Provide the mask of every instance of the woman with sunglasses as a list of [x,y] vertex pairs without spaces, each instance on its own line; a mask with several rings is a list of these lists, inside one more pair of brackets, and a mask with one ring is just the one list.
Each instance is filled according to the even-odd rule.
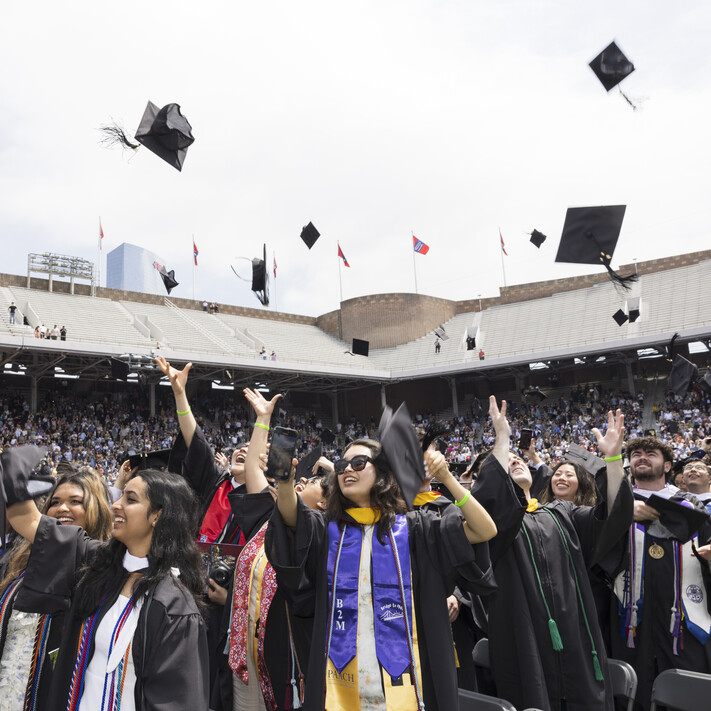
[[457,707],[457,675],[446,601],[453,588],[452,577],[457,574],[483,593],[493,589],[486,545],[477,545],[495,536],[495,526],[483,509],[453,477],[441,453],[428,451],[425,456],[429,471],[447,487],[460,508],[463,517],[441,517],[424,510],[409,511],[399,485],[378,441],[362,438],[349,444],[340,460],[334,462],[326,513],[310,511],[298,500],[291,480],[278,483],[277,507],[267,529],[266,552],[277,574],[278,588],[291,598],[296,617],[314,616],[304,709],[384,709],[389,708],[443,710]]
[[49,699],[41,711],[152,711],[208,711],[207,643],[200,607],[204,586],[199,554],[193,537],[198,502],[184,479],[167,472],[146,469],[128,479],[120,499],[113,503],[114,518],[112,538],[108,543],[95,542],[80,527],[60,524],[39,512],[30,496],[40,481],[31,474],[43,455],[37,447],[16,447],[1,454],[0,467],[8,505],[7,518],[13,528],[34,545],[23,584],[47,613],[69,608],[53,674]]

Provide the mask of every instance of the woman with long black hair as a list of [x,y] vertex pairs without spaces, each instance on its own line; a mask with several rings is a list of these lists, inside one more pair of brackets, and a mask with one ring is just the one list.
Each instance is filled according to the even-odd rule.
[[[455,574],[483,593],[493,589],[487,547],[474,545],[491,539],[497,531],[487,513],[453,477],[441,453],[429,451],[424,455],[429,469],[451,493],[463,516],[440,516],[424,510],[409,511],[390,463],[401,454],[392,450],[385,458],[380,442],[364,439],[349,443],[331,478],[326,512],[311,511],[297,499],[291,480],[279,483],[277,505],[268,527],[265,548],[276,573],[278,586],[292,599],[295,615],[315,617],[304,700],[306,709],[447,709],[458,706],[456,669],[446,598],[453,591]],[[414,456],[423,456],[415,440]]]
[[208,707],[207,651],[204,626],[199,607],[204,588],[199,555],[193,536],[197,507],[194,496],[183,478],[156,470],[143,470],[129,478],[120,499],[113,504],[114,522],[111,541],[103,544],[89,538],[81,528],[59,525],[38,511],[29,493],[33,483],[30,474],[43,454],[34,447],[21,447],[3,453],[1,463],[8,506],[7,513],[11,526],[34,545],[22,587],[34,608],[52,612],[70,607],[53,677],[48,711],[138,710],[205,711]]

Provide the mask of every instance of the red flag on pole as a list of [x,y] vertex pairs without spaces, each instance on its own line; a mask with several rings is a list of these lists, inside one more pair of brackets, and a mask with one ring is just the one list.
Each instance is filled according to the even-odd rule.
[[101,223],[101,218],[100,221],[100,250],[102,250],[102,247],[104,235]]
[[509,256],[508,255],[506,251],[504,241],[501,232],[501,230],[499,230],[500,234],[500,238],[501,248],[502,251],[505,256]]
[[413,247],[415,252],[423,255],[427,254],[429,250],[429,246],[417,238],[413,235]]
[[275,255],[274,254],[273,263],[273,273],[275,279],[277,276],[277,265],[275,257]]
[[350,266],[339,244],[338,247],[338,257],[342,259],[345,267],[350,267]]
[[193,245],[194,265],[197,266],[198,264],[198,258],[199,252],[197,247],[196,246],[194,239],[193,240]]

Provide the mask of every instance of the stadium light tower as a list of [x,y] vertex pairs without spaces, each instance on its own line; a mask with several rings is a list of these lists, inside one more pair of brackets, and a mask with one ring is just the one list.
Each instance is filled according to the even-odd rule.
[[48,280],[49,292],[53,291],[53,277],[68,277],[70,281],[70,293],[74,295],[74,279],[88,280],[91,285],[91,295],[95,296],[94,264],[87,260],[76,257],[47,253],[38,254],[28,253],[27,288],[31,288],[31,277],[32,273],[48,274]]

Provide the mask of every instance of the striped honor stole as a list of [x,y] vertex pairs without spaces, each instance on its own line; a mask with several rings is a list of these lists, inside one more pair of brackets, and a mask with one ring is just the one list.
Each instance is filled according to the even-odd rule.
[[[330,597],[328,632],[326,655],[326,694],[329,707],[348,709],[359,708],[357,643],[359,634],[370,633],[359,628],[358,611],[361,558],[364,535],[372,535],[372,562],[373,632],[377,659],[380,666],[386,708],[401,711],[420,708],[422,701],[418,646],[412,595],[408,526],[406,515],[398,515],[383,545],[378,540],[374,528],[367,534],[360,525],[347,522],[330,522],[328,526],[328,551],[327,572]],[[364,523],[374,523],[377,518],[366,521],[359,517]]]

